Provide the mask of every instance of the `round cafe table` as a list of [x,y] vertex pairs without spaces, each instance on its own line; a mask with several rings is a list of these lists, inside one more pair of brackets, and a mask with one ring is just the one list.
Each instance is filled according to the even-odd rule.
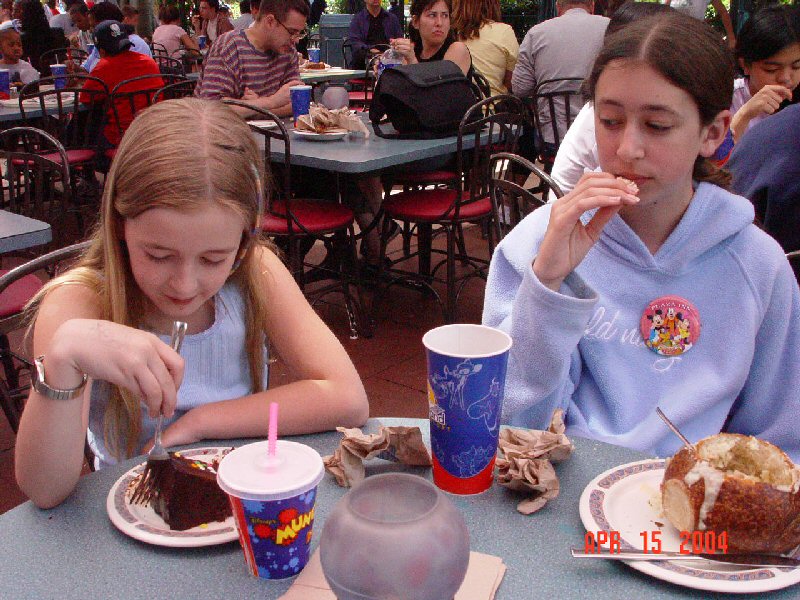
[[[143,598],[243,598],[276,599],[288,590],[293,579],[270,581],[250,576],[237,542],[201,548],[184,549],[166,548],[136,541],[117,530],[106,515],[106,495],[119,476],[142,461],[141,457],[81,478],[75,492],[55,509],[39,510],[30,501],[0,516],[0,596],[4,598],[112,599]],[[569,460],[555,467],[561,482],[561,494],[538,512],[526,517],[514,509],[522,497],[496,485],[481,495],[463,497],[449,496],[463,513],[469,526],[472,550],[502,558],[508,569],[495,597],[505,600],[542,598],[608,600],[620,598],[710,598],[723,596],[685,588],[654,579],[618,562],[570,558],[569,547],[583,547],[585,531],[578,513],[579,498],[586,485],[597,475],[620,464],[647,458],[637,451],[574,437],[575,451]],[[314,529],[316,541],[329,512],[346,491],[327,473],[319,486]],[[291,438],[311,446],[324,455],[332,453],[342,436],[337,431]],[[374,432],[379,425],[419,425],[428,444],[428,421],[412,419],[370,419],[363,431]],[[411,468],[379,460],[369,462],[366,475],[399,469],[431,478],[430,469]],[[769,598],[798,598],[796,587],[770,593]],[[252,440],[234,440],[220,443],[204,442],[194,446],[241,445]]]

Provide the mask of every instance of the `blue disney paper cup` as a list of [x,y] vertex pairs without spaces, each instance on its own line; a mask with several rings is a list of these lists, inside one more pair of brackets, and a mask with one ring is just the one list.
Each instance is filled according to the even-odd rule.
[[6,69],[0,69],[0,99],[10,99],[10,82],[11,80],[10,75],[10,71]]
[[316,63],[320,62],[320,48],[309,48],[307,49],[309,61]]
[[304,568],[309,559],[318,482],[323,478],[324,468],[320,455],[310,447],[300,443],[278,440],[275,457],[268,457],[268,442],[260,442],[240,447],[226,455],[220,463],[217,475],[218,484],[228,494],[246,562],[251,574],[266,579],[281,579],[294,576]]
[[55,89],[62,89],[66,87],[67,81],[67,66],[63,64],[54,64],[50,66],[51,72],[54,78]]
[[207,36],[203,35],[199,35],[198,37],[197,35],[198,46],[200,50],[204,50],[206,46],[207,42]]
[[310,106],[312,95],[312,87],[309,85],[298,85],[289,87],[293,114],[295,125],[299,116],[309,114]]
[[492,482],[496,454],[508,356],[513,341],[505,332],[485,326],[470,324],[454,324],[436,328],[426,333],[422,339],[427,355],[429,414],[434,483],[442,490],[456,494],[476,494],[487,490]]

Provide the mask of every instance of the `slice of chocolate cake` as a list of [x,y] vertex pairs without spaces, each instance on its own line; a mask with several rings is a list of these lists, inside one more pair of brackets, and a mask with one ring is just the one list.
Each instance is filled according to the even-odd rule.
[[152,507],[173,530],[183,531],[202,524],[217,521],[223,521],[232,514],[227,494],[220,489],[217,483],[215,466],[197,459],[186,458],[177,453],[171,452],[169,464],[160,480],[161,484],[152,501]]

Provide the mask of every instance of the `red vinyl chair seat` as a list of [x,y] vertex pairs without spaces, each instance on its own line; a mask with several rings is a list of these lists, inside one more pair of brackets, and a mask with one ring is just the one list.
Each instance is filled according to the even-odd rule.
[[[86,149],[73,149],[69,150],[66,150],[67,160],[68,164],[72,165],[79,164],[93,160],[96,154],[94,150]],[[59,152],[43,153],[41,156],[57,164],[61,164],[61,156]],[[12,163],[16,165],[20,165],[24,163],[23,159],[13,159]]]
[[[43,286],[42,282],[36,275],[27,275],[12,283],[0,296],[0,318],[5,318],[21,312],[27,303]],[[0,275],[5,275],[9,271],[5,270],[0,270]]]
[[435,184],[446,183],[455,180],[457,176],[455,172],[442,170],[436,170],[432,171],[428,171],[404,173],[397,175],[392,182],[397,185],[419,185],[427,183]]
[[[296,219],[305,229],[314,234],[320,234],[348,227],[354,221],[354,214],[350,208],[333,202],[306,200],[293,200],[291,203],[292,211]],[[262,220],[262,228],[265,233],[276,235],[289,235],[287,219],[283,216],[267,213]],[[285,213],[285,204],[281,202],[274,202],[271,209],[275,213]],[[298,228],[295,233],[303,234],[302,230]]]
[[[443,214],[453,202],[457,194],[455,190],[445,189],[443,190],[426,190],[405,192],[391,196],[384,201],[383,207],[386,213],[390,218],[408,221],[434,222],[453,217],[453,210],[443,217]],[[459,213],[460,220],[470,220],[486,217],[492,213],[492,205],[488,196],[462,206]],[[462,194],[462,199],[469,200],[469,191]]]
[[373,96],[373,91],[361,91],[352,91],[348,92],[349,98],[351,102],[359,102],[371,101]]

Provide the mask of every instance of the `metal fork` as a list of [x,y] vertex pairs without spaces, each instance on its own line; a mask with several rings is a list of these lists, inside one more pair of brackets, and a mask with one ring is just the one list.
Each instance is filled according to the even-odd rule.
[[[130,500],[131,504],[148,504],[155,495],[165,468],[170,457],[169,454],[163,446],[161,440],[161,436],[163,420],[163,414],[160,414],[157,420],[153,446],[148,454],[146,465],[141,477],[134,490]],[[174,321],[172,331],[170,345],[174,351],[179,352],[187,329],[187,323],[179,321]]]

